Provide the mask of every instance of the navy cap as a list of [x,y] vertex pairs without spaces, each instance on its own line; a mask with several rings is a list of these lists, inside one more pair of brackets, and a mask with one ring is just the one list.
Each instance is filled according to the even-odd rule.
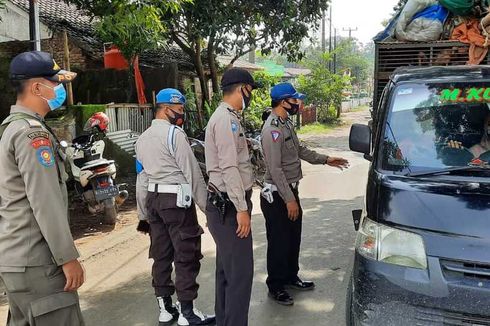
[[11,61],[9,75],[10,80],[25,80],[33,78],[44,78],[54,82],[63,83],[67,83],[73,81],[77,74],[73,72],[62,70],[55,61],[52,56],[52,55],[46,52],[36,51],[32,51],[28,52],[24,52],[18,55]]
[[283,100],[289,98],[299,99],[303,100],[307,96],[304,94],[300,93],[299,94],[291,83],[279,83],[271,88],[271,90],[270,95],[273,101],[278,101]]
[[223,89],[229,86],[237,84],[246,84],[252,86],[252,89],[256,89],[262,86],[255,82],[253,77],[247,70],[239,68],[231,68],[225,72],[222,78],[221,83],[221,88]]
[[176,89],[171,88],[167,88],[162,90],[156,95],[156,103],[159,104],[180,104],[184,105],[186,101],[185,97],[181,92]]

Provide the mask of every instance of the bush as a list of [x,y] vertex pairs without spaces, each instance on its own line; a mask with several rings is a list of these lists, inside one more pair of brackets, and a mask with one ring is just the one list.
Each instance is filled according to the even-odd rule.
[[257,72],[253,74],[253,75],[256,82],[260,83],[263,87],[254,91],[253,94],[252,100],[249,107],[244,112],[244,126],[246,130],[259,130],[262,125],[262,114],[265,109],[271,106],[270,89],[271,87],[280,82],[280,78],[276,76],[272,76],[264,72]]
[[304,93],[308,96],[305,101],[305,105],[314,104],[317,108],[317,121],[324,123],[329,123],[338,119],[340,110],[342,103],[342,93],[349,81],[349,77],[340,76],[329,71],[327,62],[331,60],[330,54],[324,54],[320,61],[314,61],[307,63],[312,72],[307,76],[300,76],[298,80],[298,91]]

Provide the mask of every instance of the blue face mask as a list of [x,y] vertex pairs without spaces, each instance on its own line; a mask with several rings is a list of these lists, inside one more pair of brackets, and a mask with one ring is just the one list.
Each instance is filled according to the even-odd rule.
[[55,96],[53,99],[49,99],[49,100],[43,97],[47,102],[51,110],[53,111],[60,108],[63,104],[65,101],[67,96],[66,91],[63,85],[64,84],[60,84],[54,87],[55,88],[42,84],[40,85],[53,89]]

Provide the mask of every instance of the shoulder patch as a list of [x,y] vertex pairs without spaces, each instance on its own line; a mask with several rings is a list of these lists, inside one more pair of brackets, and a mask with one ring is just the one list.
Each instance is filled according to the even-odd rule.
[[32,140],[39,138],[48,139],[49,141],[49,133],[45,131],[33,131],[28,134],[27,137]]
[[53,153],[51,147],[43,146],[38,148],[36,153],[37,155],[38,160],[41,165],[47,167],[51,167],[55,165],[55,161]]
[[51,147],[52,145],[50,140],[46,138],[39,137],[34,139],[31,142],[31,146],[37,149],[41,147]]
[[231,128],[233,133],[234,133],[238,132],[239,128],[237,123],[234,121],[232,121],[231,124]]
[[280,131],[273,130],[272,132],[271,130],[271,134],[273,142],[277,142],[278,141],[281,134]]

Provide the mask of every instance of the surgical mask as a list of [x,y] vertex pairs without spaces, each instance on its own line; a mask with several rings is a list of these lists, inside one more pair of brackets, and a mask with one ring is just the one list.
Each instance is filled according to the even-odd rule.
[[65,101],[67,96],[66,91],[62,83],[54,87],[51,87],[47,85],[41,83],[41,86],[42,85],[53,90],[55,95],[56,96],[52,99],[48,99],[44,97],[40,96],[47,101],[48,105],[52,111],[58,109],[62,106]]
[[249,107],[251,100],[251,96],[252,95],[246,96],[244,91],[241,88],[242,96],[242,109],[244,110]]
[[300,104],[298,103],[292,103],[288,101],[285,101],[292,107],[288,108],[284,108],[287,112],[289,116],[291,116],[295,115],[299,112],[300,106]]
[[182,127],[182,126],[184,123],[184,121],[185,115],[177,112],[171,109],[170,109],[172,112],[174,116],[175,117],[168,117],[170,123],[177,126]]

